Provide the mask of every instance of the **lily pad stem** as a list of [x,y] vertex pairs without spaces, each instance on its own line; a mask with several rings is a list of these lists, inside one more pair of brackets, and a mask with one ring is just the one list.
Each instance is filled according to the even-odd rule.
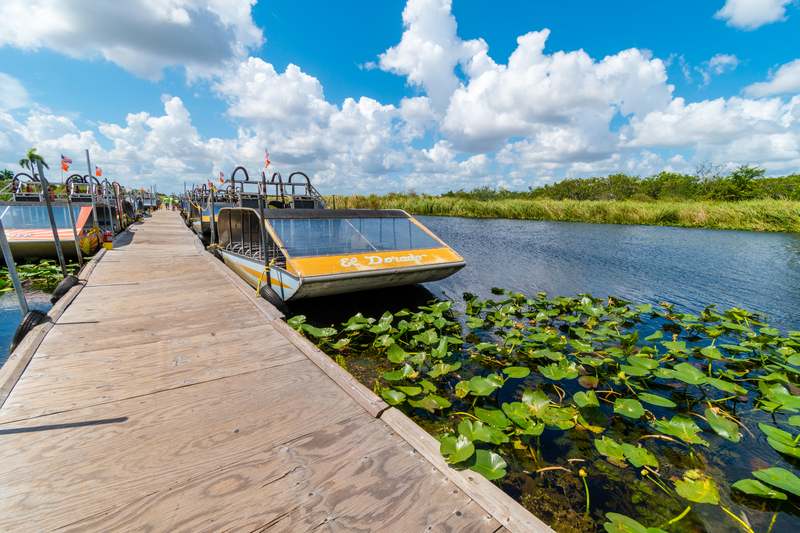
[[771,533],[771,531],[777,518],[778,514],[777,511],[773,516],[768,529],[767,533]]
[[666,523],[666,525],[669,525],[679,521],[683,518],[689,513],[691,509],[691,505],[689,505],[681,514]]
[[743,521],[726,508],[720,504],[720,508],[732,517],[738,522],[750,533],[754,533],[754,531]]
[[590,499],[588,485],[585,477],[581,476],[581,478],[585,487],[586,495],[586,510],[585,515],[587,516],[589,515],[590,507]]
[[473,418],[476,420],[480,421],[480,419],[474,415],[464,412],[453,412],[452,415],[459,415],[468,416]]

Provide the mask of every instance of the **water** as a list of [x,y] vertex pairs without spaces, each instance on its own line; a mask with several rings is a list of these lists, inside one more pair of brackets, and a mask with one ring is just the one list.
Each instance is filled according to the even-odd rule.
[[783,330],[800,330],[800,235],[645,226],[444,217],[416,217],[464,258],[468,266],[449,278],[420,286],[325,298],[292,304],[292,312],[307,314],[311,323],[328,325],[344,321],[358,311],[370,316],[420,305],[444,292],[461,306],[463,292],[478,294],[483,298],[492,298],[491,287],[500,287],[531,295],[545,291],[551,296],[569,296],[587,292],[597,297],[615,296],[640,304],[664,302],[675,304],[678,312],[698,312],[711,303],[719,310],[738,307],[768,315],[770,324]]
[[[9,355],[8,351],[12,341],[15,332],[23,317],[19,305],[19,301],[15,292],[12,290],[0,294],[0,366],[5,363]],[[26,290],[25,295],[29,309],[39,309],[45,311],[49,311],[52,306],[50,299],[51,295],[44,293],[40,291]]]

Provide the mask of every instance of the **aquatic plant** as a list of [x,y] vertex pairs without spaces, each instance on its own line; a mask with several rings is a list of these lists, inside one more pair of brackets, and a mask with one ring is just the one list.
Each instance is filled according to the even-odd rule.
[[[668,303],[636,305],[613,297],[601,299],[588,294],[550,298],[542,292],[534,297],[494,288],[497,299],[481,300],[475,295],[464,293],[464,316],[459,319],[451,301],[435,301],[414,311],[387,312],[378,319],[356,315],[340,327],[319,328],[306,323],[302,315],[288,321],[338,361],[369,357],[381,361],[373,375],[357,375],[388,403],[416,419],[439,440],[441,454],[454,466],[473,469],[516,495],[563,480],[586,494],[579,505],[576,493],[563,490],[563,502],[572,517],[582,513],[588,523],[602,524],[607,531],[658,531],[688,522],[698,524],[719,512],[718,520],[730,520],[745,531],[771,531],[778,516],[786,514],[774,502],[800,509],[800,481],[795,472],[800,459],[800,333],[782,333],[768,325],[764,316],[736,308],[719,312],[712,304],[697,314],[681,313]],[[731,454],[750,457],[753,479],[729,479]],[[538,515],[540,502],[550,507],[558,491],[543,499],[520,497]],[[775,452],[770,455],[759,442],[759,437]]]
[[[63,277],[62,272],[57,260],[41,259],[32,259],[24,263],[16,265],[18,275],[23,285],[46,292],[52,292]],[[0,292],[4,292],[13,289],[8,270],[6,267],[0,267]],[[80,269],[79,264],[68,260],[67,265],[68,274],[76,274]]]

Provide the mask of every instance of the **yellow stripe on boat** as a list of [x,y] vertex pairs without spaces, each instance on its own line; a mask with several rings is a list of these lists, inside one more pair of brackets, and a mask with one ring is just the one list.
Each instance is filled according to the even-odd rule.
[[374,252],[332,256],[294,258],[290,259],[294,267],[301,276],[311,276],[352,272],[362,272],[378,270],[396,270],[404,267],[440,264],[464,261],[453,249],[445,248],[433,248],[407,251]]
[[[234,270],[240,270],[246,272],[252,276],[258,281],[259,277],[261,282],[266,282],[267,278],[266,273],[257,271],[246,266],[236,263],[232,261],[224,261],[228,266]],[[272,285],[283,287],[291,290],[292,288],[284,284],[278,280],[271,276],[270,280]]]

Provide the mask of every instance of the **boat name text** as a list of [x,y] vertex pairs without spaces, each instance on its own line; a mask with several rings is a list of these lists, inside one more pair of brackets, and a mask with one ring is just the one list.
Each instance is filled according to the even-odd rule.
[[[366,266],[370,266],[384,264],[408,262],[414,262],[422,260],[422,258],[427,257],[427,254],[418,255],[410,254],[406,256],[395,256],[383,257],[374,255],[372,256],[363,256],[368,262]],[[339,264],[343,267],[359,267],[363,266],[357,257],[352,257],[348,258],[342,258]]]

